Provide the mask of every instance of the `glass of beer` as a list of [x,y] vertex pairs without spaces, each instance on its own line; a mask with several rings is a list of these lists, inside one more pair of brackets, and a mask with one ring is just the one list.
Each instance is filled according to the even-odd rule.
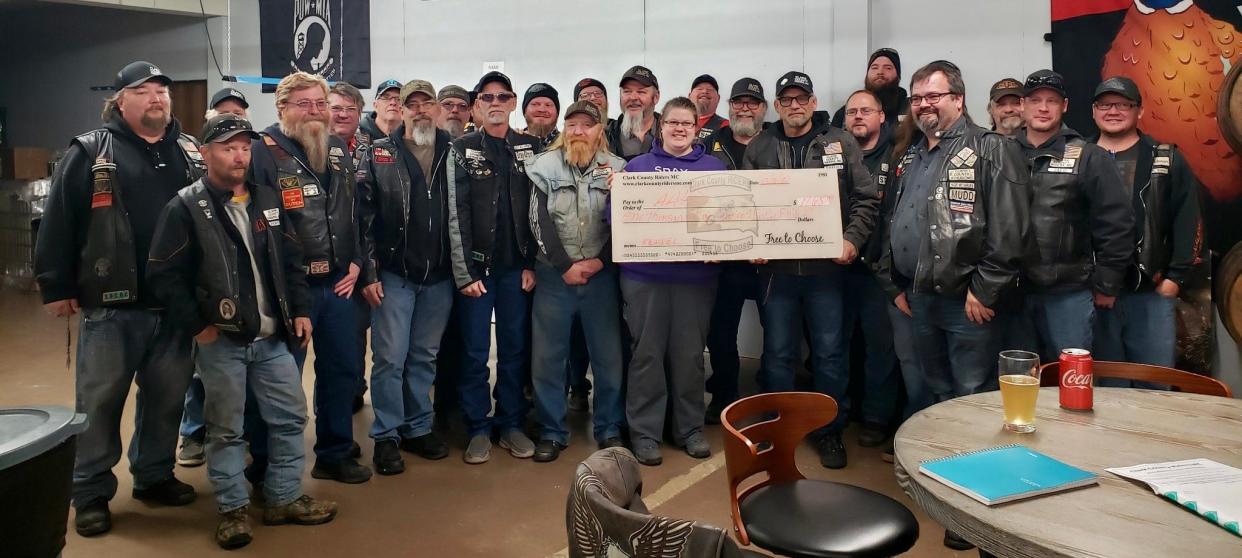
[[1038,355],[1031,352],[1015,350],[1006,350],[999,354],[999,382],[1003,405],[1004,428],[1009,431],[1021,433],[1035,432],[1035,421],[1036,401],[1040,385],[1040,364]]

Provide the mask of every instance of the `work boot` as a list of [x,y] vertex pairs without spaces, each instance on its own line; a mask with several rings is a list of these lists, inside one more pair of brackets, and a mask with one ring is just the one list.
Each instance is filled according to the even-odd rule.
[[173,477],[169,478],[145,489],[133,488],[132,497],[137,500],[169,506],[180,506],[192,503],[196,498],[196,492],[192,486],[182,482]]
[[394,475],[404,472],[404,462],[398,450],[398,446],[395,440],[377,440],[374,447],[373,462],[378,473],[382,475]]
[[365,482],[371,478],[372,472],[370,468],[360,464],[352,457],[339,462],[331,463],[317,460],[310,475],[317,479],[334,480],[347,484],[357,484]]
[[331,501],[323,500],[317,500],[305,494],[287,504],[267,507],[264,511],[263,524],[268,525],[281,525],[291,523],[302,525],[316,525],[329,522],[335,517],[337,510],[337,504]]
[[94,536],[108,532],[111,528],[111,515],[107,501],[101,499],[89,502],[81,506],[76,506],[75,529],[80,536],[87,537]]
[[701,432],[696,432],[688,437],[685,441],[684,446],[685,452],[691,457],[698,459],[704,459],[711,456],[711,449],[709,443]]
[[834,469],[841,469],[846,467],[847,461],[846,451],[842,439],[840,432],[825,435],[815,444],[820,457],[821,463],[825,468]]
[[635,443],[634,448],[634,453],[638,462],[641,464],[649,466],[659,466],[662,462],[662,458],[658,443],[654,440],[643,439]]
[[217,543],[222,549],[231,550],[247,546],[252,540],[252,530],[248,513],[248,505],[220,514],[221,518],[218,524],[215,537]]
[[449,453],[448,445],[432,432],[420,436],[409,438],[402,438],[400,444],[400,448],[405,451],[429,460],[437,460],[447,457]]

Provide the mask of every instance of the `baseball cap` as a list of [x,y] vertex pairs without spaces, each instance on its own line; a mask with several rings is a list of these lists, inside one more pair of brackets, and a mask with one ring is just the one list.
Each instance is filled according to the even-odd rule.
[[118,91],[122,89],[138,87],[147,81],[154,79],[165,85],[171,85],[172,80],[162,73],[160,69],[152,63],[144,61],[135,61],[125,66],[118,72],[114,81],[114,89]]
[[1014,78],[1003,78],[992,85],[989,94],[990,101],[994,102],[1005,96],[1014,95],[1020,97],[1024,96],[1023,84]]
[[1098,85],[1092,98],[1095,99],[1106,93],[1114,93],[1122,96],[1138,104],[1142,104],[1141,94],[1136,84],[1130,79],[1125,77],[1117,76],[1105,80]]
[[204,125],[201,136],[203,143],[221,142],[226,141],[239,134],[245,134],[252,139],[260,139],[259,133],[254,132],[249,120],[230,113],[224,113],[216,116],[208,120]]
[[624,86],[625,82],[632,79],[640,83],[645,86],[653,86],[659,89],[658,80],[649,68],[639,65],[632,67],[624,73],[620,81],[620,86]]
[[604,94],[606,98],[607,94],[607,89],[602,82],[593,78],[583,78],[577,82],[574,88],[574,92],[573,96],[576,101],[579,97],[582,90],[588,87],[598,87]]
[[785,74],[777,81],[776,94],[779,95],[788,87],[797,87],[812,95],[814,94],[812,81],[808,75],[804,73],[796,71],[790,71]]
[[1040,89],[1049,89],[1057,93],[1063,97],[1067,97],[1064,80],[1060,74],[1051,70],[1043,69],[1032,73],[1027,78],[1024,85],[1023,94],[1027,96]]
[[566,119],[575,114],[585,114],[592,118],[597,123],[602,122],[602,117],[597,107],[592,103],[588,101],[577,101],[568,106],[564,116]]
[[469,94],[463,87],[456,85],[447,85],[439,90],[437,97],[437,101],[442,101],[448,98],[456,98],[467,102],[468,104],[471,100]]
[[436,93],[435,89],[431,83],[425,80],[420,80],[416,79],[408,82],[401,87],[400,94],[400,99],[403,105],[411,94],[418,93],[422,93],[426,95],[431,99],[436,99]]
[[214,108],[222,102],[228,99],[234,99],[244,108],[249,108],[248,102],[243,94],[235,88],[225,88],[216,92],[210,100],[209,107]]
[[739,97],[746,96],[752,97],[762,102],[766,102],[763,89],[761,84],[757,79],[746,77],[736,81],[732,87],[729,100],[733,100]]
[[378,98],[385,92],[390,89],[396,89],[400,90],[403,84],[399,81],[392,78],[381,83],[376,90],[375,97]]
[[513,92],[513,87],[510,78],[501,72],[497,71],[490,71],[481,77],[474,90],[475,94],[481,93],[485,86],[489,83],[494,82],[498,82],[503,84],[509,92]]
[[719,91],[719,86],[717,80],[712,76],[708,74],[704,74],[697,77],[692,81],[691,90],[703,83],[707,83],[711,84],[713,88]]

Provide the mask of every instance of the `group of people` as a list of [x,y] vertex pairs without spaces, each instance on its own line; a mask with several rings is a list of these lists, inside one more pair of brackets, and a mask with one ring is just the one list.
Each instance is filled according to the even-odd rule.
[[[275,86],[277,122],[258,132],[247,119],[247,97],[230,87],[216,93],[197,139],[170,116],[169,77],[145,61],[121,69],[102,113],[105,126],[74,138],[55,175],[36,249],[36,270],[46,308],[56,317],[82,313],[77,363],[77,404],[90,423],[79,439],[73,491],[77,532],[91,536],[110,530],[122,410],[132,383],[138,383],[136,427],[128,449],[136,499],[170,506],[191,503],[196,491],[174,477],[174,463],[207,466],[220,514],[215,540],[226,549],[250,543],[249,501],[262,501],[264,524],[318,524],[333,519],[337,505],[302,492],[307,404],[300,376],[308,345],[314,343],[315,477],[356,484],[370,479],[350,419],[363,403],[367,330],[371,346],[372,466],[383,476],[404,472],[403,452],[438,460],[451,452],[434,427],[437,407],[459,407],[467,428],[464,462],[486,463],[494,443],[514,457],[553,462],[570,442],[566,413],[589,408],[598,447],[629,446],[644,465],[659,465],[665,439],[697,459],[712,454],[703,427],[739,396],[738,328],[745,300],[757,302],[763,329],[760,391],[812,389],[836,398],[842,412],[812,438],[825,468],[846,467],[842,430],[852,415],[861,419],[860,445],[884,446],[896,423],[935,401],[996,388],[995,357],[1000,348],[1030,348],[1050,359],[1067,347],[1093,349],[1098,359],[1173,364],[1173,299],[1198,266],[1203,250],[1197,182],[1178,150],[1138,131],[1144,101],[1134,83],[1118,76],[1101,82],[1089,104],[1101,135],[1089,141],[1062,123],[1069,105],[1062,76],[1048,70],[994,84],[989,99],[990,131],[967,115],[961,71],[941,60],[918,69],[903,89],[899,53],[882,48],[870,56],[863,86],[833,115],[820,110],[811,76],[790,70],[770,92],[756,78],[737,79],[727,94],[727,120],[716,114],[722,95],[712,75],[695,77],[687,95],[661,102],[660,82],[649,68],[635,65],[618,82],[621,114],[608,118],[609,87],[592,77],[579,81],[566,108],[551,84],[535,83],[519,97],[509,76],[489,71],[471,90],[419,80],[382,82],[368,112],[357,88],[296,71]],[[750,170],[820,168],[837,173],[844,245],[839,258],[618,264],[611,261],[610,187],[617,172]],[[861,385],[851,386],[850,357],[863,357]],[[494,314],[496,344],[495,386],[488,381]],[[527,127],[511,128],[511,115],[520,105]],[[797,373],[806,345],[809,386]],[[850,351],[855,330],[861,333],[863,350]],[[779,120],[765,123],[771,101]]]

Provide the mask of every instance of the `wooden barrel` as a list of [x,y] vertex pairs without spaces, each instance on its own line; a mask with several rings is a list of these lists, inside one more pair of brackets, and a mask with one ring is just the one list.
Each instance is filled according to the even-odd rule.
[[1242,242],[1234,246],[1222,259],[1218,274],[1216,273],[1213,297],[1216,303],[1221,320],[1230,334],[1237,343],[1242,344]]

